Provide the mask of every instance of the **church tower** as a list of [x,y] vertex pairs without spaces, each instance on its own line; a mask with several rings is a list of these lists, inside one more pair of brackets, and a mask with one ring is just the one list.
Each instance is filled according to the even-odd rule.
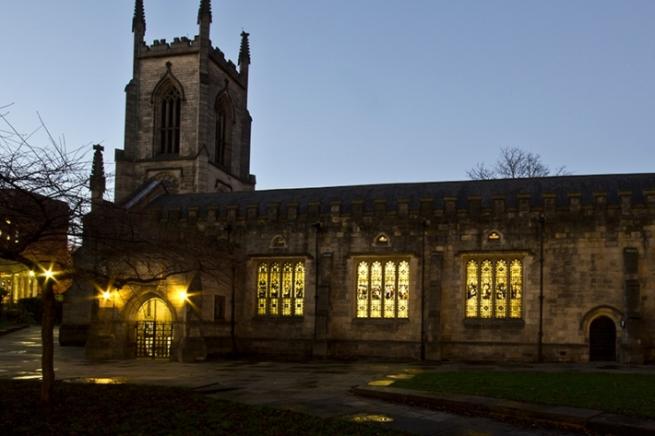
[[199,34],[192,40],[185,37],[174,38],[173,42],[156,39],[152,45],[145,44],[146,20],[143,0],[136,0],[132,28],[134,37],[133,76],[126,88],[126,115],[124,149],[116,151],[116,203],[122,203],[147,182],[154,179],[165,181],[168,191],[178,193],[205,193],[255,190],[255,178],[250,172],[250,140],[252,119],[247,107],[248,79],[250,60],[249,33],[241,33],[241,47],[237,66],[210,42],[210,32],[212,20],[211,0],[201,0],[198,12]]

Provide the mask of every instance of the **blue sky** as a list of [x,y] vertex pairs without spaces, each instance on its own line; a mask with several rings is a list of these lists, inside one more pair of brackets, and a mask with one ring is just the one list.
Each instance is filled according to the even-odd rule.
[[[480,161],[493,162],[502,146],[517,146],[540,154],[549,166],[565,165],[575,174],[655,171],[655,1],[649,0],[328,0],[213,0],[212,42],[236,61],[241,28],[251,32],[252,55],[250,109],[253,116],[252,171],[258,178],[258,189],[292,187],[466,179],[466,170]],[[64,136],[71,147],[100,142],[106,146],[107,169],[112,170],[113,148],[123,148],[124,88],[131,75],[133,0],[34,0],[19,3],[3,0],[0,29],[3,42],[0,72],[0,106],[11,103],[10,119],[23,132],[38,126],[37,110],[55,134]],[[198,0],[145,0],[148,40],[195,35]]]

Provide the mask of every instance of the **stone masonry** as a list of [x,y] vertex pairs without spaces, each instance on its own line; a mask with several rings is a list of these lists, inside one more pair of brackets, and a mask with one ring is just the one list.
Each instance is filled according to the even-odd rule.
[[[193,40],[158,41],[148,47],[143,41],[145,22],[142,2],[137,1],[134,23],[135,35],[134,77],[127,88],[125,149],[117,152],[116,203],[106,202],[89,216],[86,239],[77,256],[80,265],[113,264],[118,257],[102,258],[98,241],[123,232],[121,224],[133,222],[133,233],[150,242],[165,240],[161,253],[182,252],[193,246],[199,267],[151,281],[135,282],[125,267],[111,277],[116,292],[110,300],[101,298],[104,276],[77,282],[65,301],[62,342],[85,343],[91,358],[122,358],[138,356],[135,329],[139,308],[153,296],[165,302],[173,316],[172,359],[193,360],[226,353],[344,359],[374,357],[401,359],[507,361],[586,361],[592,358],[598,339],[596,320],[607,319],[611,327],[603,332],[608,359],[630,363],[655,362],[655,174],[572,176],[527,179],[424,183],[254,191],[254,178],[249,172],[251,118],[247,108],[248,70],[250,58],[248,35],[243,33],[238,69],[209,43],[210,2],[202,1],[199,13],[200,35]],[[467,316],[467,262],[472,259],[504,257],[521,259],[522,296],[519,317]],[[406,259],[409,265],[409,296],[407,317],[358,317],[358,264],[364,259]],[[258,264],[289,260],[304,266],[303,316],[271,316],[258,312]],[[183,90],[180,155],[156,156],[156,92],[163,80]],[[229,107],[229,137],[225,165],[217,165],[214,154],[216,107]],[[176,301],[178,289],[189,289],[188,301]],[[188,261],[181,253],[180,265]],[[205,264],[212,262],[211,275]]]

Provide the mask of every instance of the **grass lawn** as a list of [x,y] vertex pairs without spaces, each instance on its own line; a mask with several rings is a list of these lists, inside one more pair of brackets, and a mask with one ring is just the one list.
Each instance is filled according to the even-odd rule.
[[203,434],[234,435],[238,434],[267,435],[300,434],[335,435],[347,434],[356,435],[388,435],[399,434],[379,426],[336,420],[326,420],[301,414],[216,400],[185,389],[129,385],[94,385],[57,383],[54,409],[47,415],[39,406],[39,382],[0,380],[0,434],[27,434],[31,435],[50,434],[122,434],[139,435],[182,434],[186,435]]
[[566,372],[545,373],[541,372],[505,372],[483,371],[465,371],[461,372],[427,373],[418,374],[415,378],[394,382],[393,387],[429,391],[439,393],[452,393],[491,397],[552,405],[561,405],[601,410],[615,413],[655,418],[655,375]]

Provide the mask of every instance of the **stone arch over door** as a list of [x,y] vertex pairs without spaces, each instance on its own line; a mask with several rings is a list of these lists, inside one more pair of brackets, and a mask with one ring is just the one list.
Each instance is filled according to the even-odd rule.
[[168,359],[172,356],[175,345],[175,338],[179,333],[175,327],[177,319],[175,307],[164,297],[156,292],[147,292],[129,301],[124,312],[124,316],[128,323],[130,332],[129,339],[132,349],[132,356],[137,358]]
[[623,319],[623,313],[617,309],[611,306],[598,306],[588,312],[583,318],[581,326],[585,334],[585,339],[589,349],[589,361],[616,361],[619,357],[619,345],[622,335],[621,323]]

